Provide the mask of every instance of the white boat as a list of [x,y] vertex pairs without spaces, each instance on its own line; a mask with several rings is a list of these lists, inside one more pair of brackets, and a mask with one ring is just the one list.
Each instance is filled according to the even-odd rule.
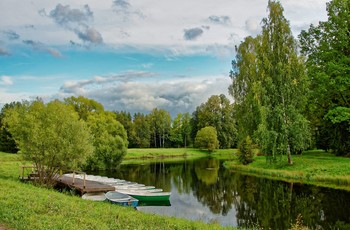
[[107,200],[113,203],[115,203],[124,206],[128,206],[137,207],[138,203],[138,201],[137,199],[126,194],[121,193],[114,191],[109,191],[111,192],[107,192],[106,195]]
[[104,192],[98,192],[96,193],[85,193],[82,197],[82,199],[96,201],[102,201],[106,200],[106,197]]

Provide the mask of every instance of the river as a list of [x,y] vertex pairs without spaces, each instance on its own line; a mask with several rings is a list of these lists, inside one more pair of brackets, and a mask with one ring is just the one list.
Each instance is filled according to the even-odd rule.
[[124,179],[148,185],[152,185],[172,193],[170,199],[170,206],[141,206],[137,208],[139,211],[203,221],[208,223],[217,222],[223,226],[256,227],[267,229],[289,229],[290,223],[294,223],[300,214],[304,224],[314,229],[350,229],[350,192],[346,191],[296,183],[290,183],[239,174],[226,169],[222,165],[223,161],[213,158],[203,158],[195,160],[186,160],[168,163],[162,162],[151,163],[146,161],[141,164],[122,164],[116,173],[99,172],[100,175],[106,175],[110,177]]

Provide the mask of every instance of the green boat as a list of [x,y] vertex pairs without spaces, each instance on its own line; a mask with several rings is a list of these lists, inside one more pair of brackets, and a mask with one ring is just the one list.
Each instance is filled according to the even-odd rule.
[[169,200],[171,193],[172,192],[150,192],[146,190],[126,190],[128,189],[121,190],[117,190],[116,188],[116,191],[121,193],[126,194],[135,198],[142,202],[143,201],[169,201]]

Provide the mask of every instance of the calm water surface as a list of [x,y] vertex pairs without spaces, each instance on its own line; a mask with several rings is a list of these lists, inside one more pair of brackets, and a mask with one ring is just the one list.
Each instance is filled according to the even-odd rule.
[[170,206],[144,206],[138,207],[139,211],[184,218],[194,220],[201,220],[207,222],[217,222],[224,226],[233,226],[246,227],[259,226],[265,229],[288,229],[291,222],[295,222],[297,216],[301,214],[304,225],[314,228],[323,229],[350,229],[350,192],[314,186],[292,183],[288,183],[243,175],[224,169],[220,161],[213,158],[205,158],[197,160],[166,163],[162,162],[138,164],[137,165],[129,164],[122,165],[116,173],[98,173],[113,177],[155,186],[164,190],[173,192],[170,198]]

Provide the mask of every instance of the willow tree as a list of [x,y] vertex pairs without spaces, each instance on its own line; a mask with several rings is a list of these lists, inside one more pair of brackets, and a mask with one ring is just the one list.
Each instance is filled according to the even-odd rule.
[[307,58],[307,68],[311,81],[310,118],[315,129],[318,133],[317,137],[318,147],[335,150],[336,154],[344,155],[350,152],[350,0],[334,0],[327,3],[328,21],[322,22],[317,26],[311,25],[307,32],[303,30],[300,36],[300,41],[302,48],[302,52]]
[[246,38],[244,42],[239,46],[232,75],[233,83],[231,87],[231,91],[236,101],[236,106],[239,112],[240,120],[245,119],[257,114],[251,121],[239,124],[242,129],[247,128],[247,135],[253,130],[255,139],[258,143],[262,151],[269,161],[275,161],[284,154],[288,156],[288,163],[292,165],[291,153],[304,149],[307,145],[309,137],[308,123],[303,114],[307,99],[307,94],[308,84],[303,61],[297,54],[297,44],[292,35],[289,24],[283,14],[283,7],[279,2],[269,1],[268,6],[269,16],[262,21],[262,33],[255,38]]

